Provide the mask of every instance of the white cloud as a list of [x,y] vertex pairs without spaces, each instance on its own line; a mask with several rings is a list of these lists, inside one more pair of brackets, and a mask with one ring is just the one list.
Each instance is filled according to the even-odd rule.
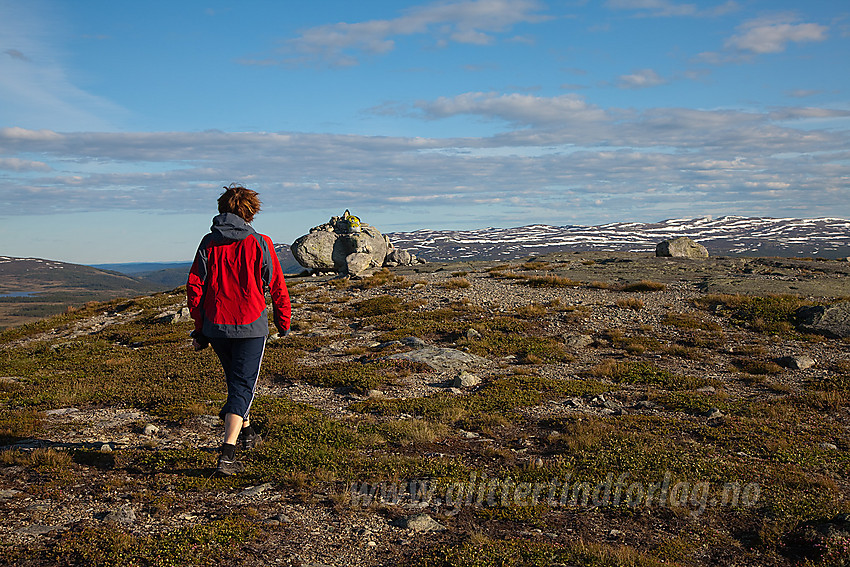
[[495,34],[509,30],[517,24],[539,22],[547,19],[539,13],[545,7],[537,0],[467,0],[451,2],[436,2],[409,9],[403,15],[393,19],[350,23],[343,22],[319,26],[303,30],[298,37],[288,40],[281,59],[271,58],[243,63],[266,64],[275,61],[282,64],[299,65],[321,62],[334,66],[349,66],[358,64],[361,53],[379,55],[396,49],[395,38],[414,35],[431,34],[436,45],[444,46],[452,42],[481,45],[489,44],[495,41]]
[[473,92],[451,97],[442,97],[432,101],[417,103],[417,107],[429,118],[434,119],[460,115],[477,115],[490,119],[500,119],[515,124],[547,127],[574,122],[598,121],[606,118],[605,112],[597,107],[589,104],[581,97],[575,94],[567,94],[549,98],[523,94],[505,94]]
[[16,171],[20,172],[27,171],[51,171],[52,168],[47,164],[43,162],[26,160],[18,158],[0,158],[0,170]]
[[[813,107],[775,109],[769,112],[659,108],[642,111],[595,107],[576,95],[545,97],[526,94],[470,93],[418,103],[419,112],[433,120],[466,114],[515,125],[492,137],[450,139],[292,133],[226,132],[59,133],[12,128],[0,129],[0,163],[23,174],[6,174],[0,189],[0,211],[14,211],[22,207],[44,213],[115,210],[207,211],[223,184],[240,180],[261,191],[267,211],[312,210],[340,205],[370,212],[400,213],[399,207],[417,207],[424,212],[440,209],[452,210],[458,223],[481,212],[461,205],[494,202],[515,221],[559,223],[578,213],[581,203],[606,202],[605,213],[619,218],[624,214],[663,218],[662,207],[679,206],[684,215],[695,198],[712,210],[771,215],[785,205],[805,203],[813,213],[824,209],[834,216],[850,216],[850,204],[846,199],[850,169],[845,148],[850,147],[850,134],[833,123],[847,118],[847,111]],[[833,122],[828,128],[810,128],[816,120]]]
[[784,51],[789,43],[818,42],[827,40],[827,27],[816,23],[795,23],[795,19],[787,16],[777,16],[779,17],[760,18],[746,22],[739,29],[739,33],[726,40],[725,46],[732,49],[757,54],[778,53]]
[[667,80],[662,77],[652,69],[641,69],[631,74],[620,76],[618,82],[618,87],[626,89],[636,89],[657,86],[667,83]]
[[730,0],[722,4],[707,8],[700,8],[697,4],[676,2],[669,0],[607,0],[606,7],[615,10],[629,10],[638,12],[638,15],[652,17],[714,17],[738,10],[740,7],[737,2]]

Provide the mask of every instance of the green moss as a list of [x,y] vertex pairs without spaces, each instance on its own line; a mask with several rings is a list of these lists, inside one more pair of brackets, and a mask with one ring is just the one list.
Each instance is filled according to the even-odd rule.
[[257,526],[243,519],[231,517],[195,526],[179,529],[166,534],[136,535],[115,527],[89,526],[77,531],[65,532],[54,545],[42,553],[45,560],[55,565],[85,565],[93,567],[104,567],[134,565],[166,566],[219,564],[247,557],[241,550],[241,544],[258,541],[262,532]]
[[694,389],[709,385],[716,386],[721,385],[716,381],[702,378],[683,375],[660,369],[647,362],[618,362],[610,361],[599,365],[591,371],[591,375],[608,378],[618,383],[640,384],[658,386],[666,389],[675,390]]
[[401,298],[390,295],[383,295],[356,302],[350,304],[350,309],[343,314],[349,317],[369,317],[399,312],[405,310],[404,303]]
[[803,299],[795,295],[778,295],[754,296],[719,294],[712,294],[697,300],[697,304],[703,308],[715,310],[719,308],[737,325],[748,328],[754,331],[772,335],[795,336],[794,326],[796,322],[795,312],[801,307],[815,305],[813,301]]
[[488,414],[513,415],[516,409],[541,403],[545,399],[570,396],[575,396],[606,391],[610,388],[592,380],[561,380],[541,377],[536,375],[511,375],[493,381],[471,394],[463,396],[446,393],[441,393],[421,398],[367,400],[350,405],[351,410],[388,416],[406,413],[445,423],[472,423]]
[[424,567],[489,567],[493,566],[532,567],[547,567],[560,564],[593,567],[675,567],[675,563],[659,560],[626,546],[612,546],[589,544],[581,542],[566,544],[546,543],[516,539],[505,539],[495,540],[479,537],[460,544],[437,546],[429,549],[416,558],[415,566]]

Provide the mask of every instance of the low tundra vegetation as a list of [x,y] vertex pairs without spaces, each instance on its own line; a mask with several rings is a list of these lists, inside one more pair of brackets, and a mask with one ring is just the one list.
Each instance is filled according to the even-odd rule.
[[[189,323],[164,323],[159,316],[182,302],[181,291],[98,304],[0,334],[0,470],[0,490],[18,478],[31,496],[62,504],[84,498],[128,502],[162,523],[151,532],[88,518],[26,545],[3,543],[0,565],[163,565],[250,564],[265,553],[292,554],[297,525],[266,522],[285,505],[318,506],[342,522],[361,516],[389,521],[409,514],[409,509],[377,498],[364,507],[350,500],[351,483],[391,486],[426,479],[442,500],[467,482],[479,493],[482,478],[498,482],[498,498],[487,504],[427,509],[449,530],[392,549],[394,563],[424,566],[496,565],[705,566],[729,562],[780,567],[841,565],[840,539],[824,539],[793,557],[785,542],[803,526],[849,512],[850,438],[845,421],[850,402],[850,360],[841,341],[819,339],[817,373],[779,367],[776,356],[814,344],[794,327],[797,308],[817,302],[792,296],[705,295],[667,307],[668,285],[650,280],[594,286],[554,274],[562,265],[537,258],[478,271],[460,270],[426,290],[463,289],[476,277],[534,294],[536,299],[497,309],[473,297],[452,301],[424,301],[413,280],[385,269],[364,280],[290,281],[296,305],[292,335],[267,344],[261,378],[264,387],[252,409],[252,421],[266,438],[263,446],[243,454],[246,472],[232,479],[209,478],[216,461],[215,448],[186,444],[162,449],[156,439],[104,453],[96,446],[33,448],[23,440],[62,438],[62,430],[46,412],[61,408],[139,408],[177,431],[199,416],[214,416],[225,397],[219,363],[211,349],[196,354],[188,346]],[[421,364],[386,359],[387,354],[411,349],[401,340],[413,336],[435,345],[478,355],[490,361],[479,385],[459,391],[433,387],[424,395],[363,395],[372,390],[403,392],[409,383],[446,383],[454,377]],[[285,389],[306,384],[334,401],[348,395],[344,413],[290,399]],[[277,499],[248,506],[233,502],[240,491],[270,483]],[[676,501],[650,501],[647,490],[666,481],[678,488]],[[205,510],[189,522],[169,521],[183,501]],[[554,481],[571,488],[567,498],[546,500]],[[612,496],[619,478],[629,499],[603,499],[607,485]],[[579,334],[593,337],[587,347],[567,346]],[[395,533],[380,545],[394,546]]]

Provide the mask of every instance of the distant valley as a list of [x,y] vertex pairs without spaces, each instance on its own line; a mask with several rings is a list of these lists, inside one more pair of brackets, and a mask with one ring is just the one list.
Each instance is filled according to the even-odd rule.
[[65,311],[70,306],[79,306],[88,301],[102,300],[120,297],[134,297],[168,288],[150,281],[94,267],[35,258],[17,258],[0,256],[0,328],[23,324]]

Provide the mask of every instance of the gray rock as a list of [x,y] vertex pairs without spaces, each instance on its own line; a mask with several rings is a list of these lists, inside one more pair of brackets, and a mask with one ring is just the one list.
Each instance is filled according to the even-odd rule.
[[786,368],[797,370],[803,370],[812,367],[816,364],[815,360],[811,357],[806,355],[800,356],[788,356],[777,359],[777,363]]
[[48,410],[44,412],[47,417],[52,417],[68,415],[69,414],[79,412],[79,409],[71,407],[69,408],[64,408],[58,409]]
[[725,416],[720,409],[716,408],[711,408],[706,412],[705,416],[710,420],[716,420],[721,419]]
[[576,349],[583,349],[593,345],[594,340],[591,336],[584,334],[568,334],[564,336],[564,342],[566,346]]
[[454,349],[434,347],[429,347],[431,346],[408,352],[390,355],[387,359],[404,360],[424,363],[436,371],[454,371],[459,372],[472,367],[489,365],[490,361],[482,357]]
[[385,397],[385,395],[382,391],[374,389],[370,389],[365,393],[366,398],[373,399],[380,399]]
[[466,331],[465,335],[467,339],[472,340],[481,339],[482,337],[481,333],[475,329],[474,328],[470,328]]
[[477,386],[481,383],[481,379],[476,375],[464,370],[459,375],[454,378],[453,387],[458,388],[468,388]]
[[346,215],[339,217],[332,217],[329,222],[311,229],[309,233],[298,238],[291,246],[291,251],[297,262],[306,268],[315,270],[334,271],[351,275],[359,275],[372,266],[383,266],[390,247],[387,237],[375,228],[363,223],[354,223],[346,210]]
[[370,254],[362,252],[357,252],[348,255],[345,260],[346,271],[349,275],[354,276],[363,275],[370,267],[374,267],[378,265],[373,265],[373,259]]
[[844,301],[828,306],[803,307],[797,310],[796,314],[798,326],[801,330],[822,334],[836,338],[845,338],[850,337],[850,301]]
[[654,410],[658,409],[660,407],[658,403],[647,400],[641,400],[637,402],[632,406],[633,409]]
[[178,310],[172,310],[164,312],[154,319],[155,321],[161,323],[169,323],[174,324],[192,321],[189,308],[187,307],[183,307]]
[[297,262],[303,266],[310,269],[327,270],[332,270],[336,268],[333,256],[334,249],[337,241],[337,236],[335,233],[326,231],[315,231],[301,237],[292,244],[291,250]]
[[272,483],[265,483],[260,485],[249,488],[244,490],[236,497],[240,500],[244,500],[249,499],[260,494],[269,490],[273,487]]
[[0,491],[0,500],[7,500],[13,498],[21,493],[21,491],[14,489],[5,489]]
[[435,520],[427,514],[418,514],[406,517],[395,521],[393,525],[418,532],[428,532],[443,531],[447,528]]
[[30,525],[16,530],[16,534],[27,535],[45,535],[55,531],[60,528],[56,526],[49,526],[38,524],[32,524]]
[[656,257],[676,257],[696,259],[704,259],[710,257],[706,248],[687,237],[678,237],[659,243],[656,247]]
[[136,516],[134,510],[128,505],[124,505],[109,513],[103,518],[106,523],[130,525],[136,523]]
[[160,431],[158,427],[152,424],[147,424],[144,428],[142,433],[146,436],[153,436],[157,435]]
[[404,250],[394,248],[389,251],[385,260],[385,265],[390,266],[408,266],[414,264],[414,258],[410,253]]
[[421,339],[416,337],[410,336],[411,337],[406,337],[401,340],[401,343],[407,346],[418,348],[422,348],[427,346],[427,343]]
[[838,449],[837,445],[827,442],[823,442],[819,444],[819,447],[824,450],[834,451]]
[[705,387],[698,388],[695,392],[707,394],[712,394],[716,393],[716,389],[712,386],[703,386]]

